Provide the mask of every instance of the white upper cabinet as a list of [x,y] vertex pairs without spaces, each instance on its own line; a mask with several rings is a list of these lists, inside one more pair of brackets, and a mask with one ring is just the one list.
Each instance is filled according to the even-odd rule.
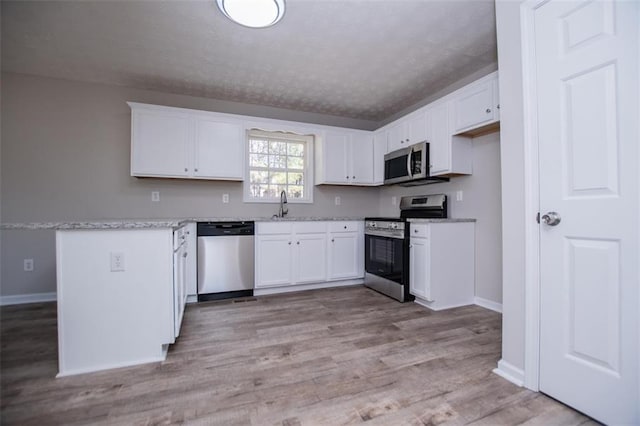
[[457,175],[464,175],[472,173],[472,139],[461,136],[452,136],[450,121],[450,112],[451,106],[449,102],[442,102],[429,105],[427,110],[428,130],[428,137],[430,156],[430,176]]
[[425,141],[427,138],[427,118],[424,110],[419,110],[419,111],[411,114],[401,119],[389,129],[388,143],[387,152],[391,152],[398,149],[417,143]]
[[191,138],[191,122],[188,114],[176,112],[149,110],[140,110],[132,108],[132,144],[131,175],[139,176],[189,177]]
[[375,132],[373,136],[373,145],[374,143],[373,152],[373,183],[376,185],[382,185],[384,181],[384,156],[387,152],[387,144],[388,132],[383,130]]
[[493,73],[488,76],[481,79],[469,85],[458,91],[452,96],[453,120],[453,133],[456,134],[474,130],[499,121],[498,89],[497,81],[498,77],[497,73]]
[[363,131],[348,131],[328,130],[323,132],[321,137],[316,142],[316,184],[364,185],[374,185],[374,148],[372,132]]
[[129,103],[132,110],[132,145],[131,172],[132,176],[206,179],[243,180],[245,144],[242,122],[219,117],[213,113],[209,115],[203,112],[133,103]]
[[243,125],[239,122],[225,121],[198,117],[195,120],[195,136],[194,175],[200,178],[223,179],[233,179],[242,180],[244,172],[244,156],[245,150]]
[[350,176],[352,184],[365,184],[369,185],[374,183],[374,153],[373,138],[371,132],[353,132],[350,136],[350,149],[348,157],[350,161]]

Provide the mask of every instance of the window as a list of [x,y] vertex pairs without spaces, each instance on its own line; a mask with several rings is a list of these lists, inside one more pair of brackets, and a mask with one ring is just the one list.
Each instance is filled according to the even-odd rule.
[[254,202],[279,202],[281,192],[285,191],[289,202],[308,203],[312,202],[312,181],[310,164],[313,138],[312,136],[281,132],[271,132],[252,129],[248,135],[248,175],[245,181],[245,201]]

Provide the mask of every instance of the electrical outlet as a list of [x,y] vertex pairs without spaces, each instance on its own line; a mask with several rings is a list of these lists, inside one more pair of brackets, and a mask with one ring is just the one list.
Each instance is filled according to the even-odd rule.
[[392,196],[391,198],[391,202],[392,206],[396,206],[397,204],[397,198],[396,196]]
[[227,193],[223,194],[222,198],[222,202],[225,203],[229,203],[229,195],[230,194]]
[[341,198],[340,196],[336,196],[335,199],[335,205],[337,206],[341,205]]
[[463,201],[463,191],[461,190],[457,191],[456,192],[456,201]]
[[32,259],[24,259],[23,262],[23,267],[24,271],[29,272],[34,271],[34,260]]
[[160,198],[159,191],[152,191],[151,194],[151,200],[154,202],[159,202],[160,200]]
[[113,272],[124,271],[125,269],[124,257],[124,253],[120,252],[111,252],[110,255],[111,271]]

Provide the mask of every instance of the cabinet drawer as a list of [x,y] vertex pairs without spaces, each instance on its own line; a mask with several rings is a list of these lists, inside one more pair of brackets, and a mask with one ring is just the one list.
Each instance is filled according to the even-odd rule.
[[284,223],[282,222],[257,222],[256,225],[256,234],[260,235],[277,234],[291,234],[293,230],[293,223],[289,222]]
[[359,226],[360,222],[356,221],[343,222],[340,221],[336,222],[331,222],[329,226],[329,232],[355,232],[359,230]]
[[311,221],[309,222],[296,222],[294,226],[295,233],[299,234],[302,233],[308,234],[315,233],[326,233],[326,222],[317,222]]
[[429,225],[427,224],[413,224],[412,222],[411,227],[410,234],[411,238],[417,237],[418,238],[428,238],[429,236]]

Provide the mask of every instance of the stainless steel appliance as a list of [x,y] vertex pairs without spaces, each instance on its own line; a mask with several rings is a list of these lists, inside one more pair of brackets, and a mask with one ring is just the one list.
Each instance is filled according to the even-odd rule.
[[198,301],[213,300],[253,295],[254,283],[254,222],[198,222],[197,227],[198,273]]
[[405,222],[407,218],[447,218],[447,198],[445,194],[402,197],[400,205],[401,213],[399,218],[365,218],[365,274],[364,285],[401,302],[409,301],[414,299],[409,290],[409,224]]
[[423,142],[391,152],[385,155],[384,160],[384,184],[388,185],[395,184],[399,184],[402,186],[411,186],[450,181],[448,178],[436,177],[430,176],[429,146],[429,142]]

